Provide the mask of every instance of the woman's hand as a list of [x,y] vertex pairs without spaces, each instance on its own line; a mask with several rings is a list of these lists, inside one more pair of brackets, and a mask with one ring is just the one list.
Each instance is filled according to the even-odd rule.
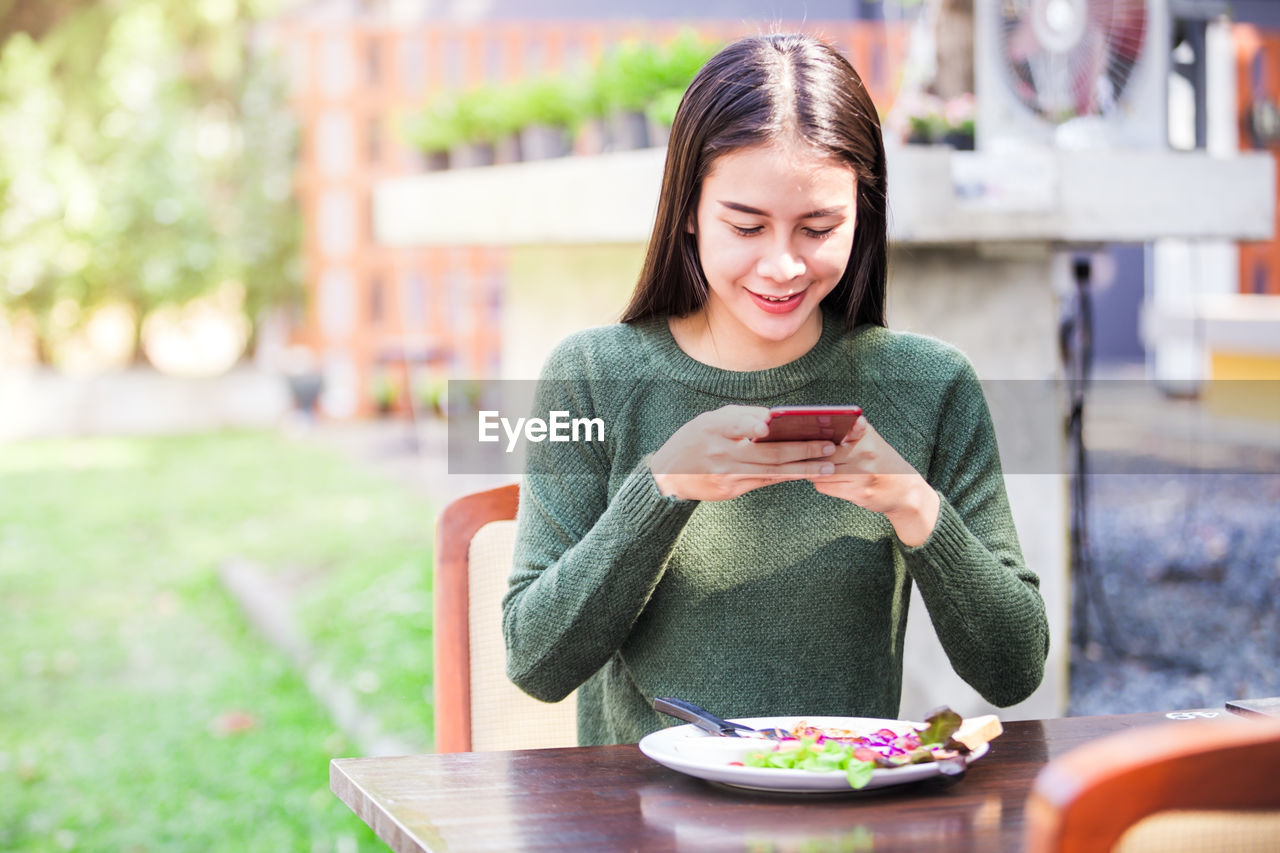
[[810,478],[818,492],[847,500],[869,510],[882,513],[888,518],[901,542],[910,547],[921,545],[927,540],[936,525],[941,502],[936,492],[918,472],[879,435],[864,416],[859,418],[831,459],[835,467],[834,473]]
[[665,496],[694,500],[715,501],[730,499],[760,487],[787,480],[812,479],[836,471],[828,457],[837,449],[831,441],[756,443],[752,440],[768,433],[769,409],[761,407],[727,406],[697,416],[678,429],[658,451],[650,457],[649,466],[659,490]]

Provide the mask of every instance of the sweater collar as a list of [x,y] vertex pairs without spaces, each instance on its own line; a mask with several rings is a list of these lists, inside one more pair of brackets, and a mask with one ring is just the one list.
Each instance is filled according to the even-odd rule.
[[832,363],[840,352],[839,342],[843,332],[842,320],[824,309],[822,313],[823,329],[819,339],[811,349],[798,358],[784,365],[759,371],[732,371],[708,365],[693,358],[683,351],[672,335],[665,316],[652,317],[636,324],[653,355],[655,366],[662,376],[702,392],[732,400],[762,400],[788,393],[821,378],[830,377]]

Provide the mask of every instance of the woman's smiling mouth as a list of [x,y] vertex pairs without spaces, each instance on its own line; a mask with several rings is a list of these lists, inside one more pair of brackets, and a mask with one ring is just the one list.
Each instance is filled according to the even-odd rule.
[[777,314],[789,313],[801,304],[808,289],[804,289],[794,293],[782,296],[777,296],[761,294],[748,290],[756,305],[767,312]]

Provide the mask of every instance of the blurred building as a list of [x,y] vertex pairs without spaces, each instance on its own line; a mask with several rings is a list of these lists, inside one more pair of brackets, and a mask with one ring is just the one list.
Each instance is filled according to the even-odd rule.
[[[1268,151],[1280,159],[1280,145],[1261,133],[1254,116],[1265,116],[1280,100],[1280,4],[1269,0],[1242,0],[1228,4],[1217,0],[1173,0],[1173,58],[1169,84],[1168,146],[1179,151]],[[1152,317],[1156,302],[1170,296],[1177,302],[1197,301],[1199,297],[1234,293],[1280,295],[1280,228],[1278,224],[1271,241],[1235,243],[1223,256],[1225,263],[1200,263],[1200,257],[1190,262],[1182,248],[1167,252],[1156,244],[1110,246],[1098,276],[1093,310],[1097,361],[1118,375],[1154,373],[1161,348],[1157,333],[1143,334],[1143,313]],[[1231,35],[1234,58],[1234,99],[1211,93],[1206,28],[1212,20],[1227,13],[1235,23]],[[1163,372],[1182,374],[1195,371],[1194,364],[1203,364],[1201,380],[1212,372],[1202,342],[1169,342],[1162,348],[1179,354]],[[1230,198],[1205,199],[1206,204],[1231,204]],[[1180,390],[1190,390],[1195,382],[1182,384]],[[1275,194],[1280,200],[1280,177]]]
[[[509,258],[498,234],[491,245],[389,247],[374,241],[371,219],[372,188],[379,181],[424,170],[423,158],[406,141],[400,122],[439,93],[580,67],[627,39],[669,39],[689,24],[710,38],[725,39],[777,25],[817,31],[840,43],[866,77],[877,103],[887,108],[896,94],[916,2],[892,0],[812,0],[803,4],[765,0],[709,0],[690,12],[677,0],[656,0],[641,10],[620,3],[550,0],[531,4],[505,0],[323,0],[299,4],[280,24],[294,84],[293,102],[301,121],[303,143],[296,184],[304,215],[308,307],[298,337],[318,354],[327,380],[326,411],[338,418],[372,412],[378,390],[395,392],[400,409],[413,401],[407,397],[442,377],[493,377],[502,362],[501,324]],[[1232,32],[1237,54],[1234,148],[1280,150],[1259,128],[1280,97],[1280,3],[1248,0],[1227,4],[1213,0],[1170,0],[1177,54],[1172,68],[1169,146],[1190,150],[1210,146],[1205,23],[1229,11],[1242,23]],[[1269,242],[1239,244],[1226,265],[1206,266],[1200,280],[1176,279],[1189,267],[1147,244],[1109,246],[1095,276],[1094,337],[1098,361],[1151,367],[1160,335],[1142,333],[1143,312],[1170,290],[1280,295],[1280,232]],[[1198,348],[1173,365],[1205,361]]]
[[[307,306],[297,338],[316,352],[326,378],[325,411],[336,418],[371,413],[379,395],[393,395],[395,409],[412,405],[412,396],[446,377],[478,378],[497,375],[501,355],[500,320],[507,257],[496,234],[493,246],[389,248],[373,240],[370,210],[371,189],[380,180],[423,170],[423,158],[406,142],[401,122],[439,93],[583,67],[620,42],[641,39],[666,41],[690,26],[709,39],[725,40],[778,25],[819,33],[839,44],[863,72],[878,104],[891,103],[907,35],[900,4],[873,2],[716,2],[701,4],[691,20],[676,0],[645,5],[643,13],[623,4],[590,4],[568,0],[527,5],[503,0],[424,2],[338,0],[301,4],[277,24],[293,82],[291,100],[300,120],[301,150],[296,186],[303,214]],[[795,21],[778,20],[779,10],[794,7]],[[850,11],[869,20],[850,19]]]

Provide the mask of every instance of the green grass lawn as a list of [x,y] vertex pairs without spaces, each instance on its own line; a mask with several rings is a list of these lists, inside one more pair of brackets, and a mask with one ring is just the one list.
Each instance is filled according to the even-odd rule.
[[175,438],[69,440],[0,446],[0,850],[251,850],[352,851],[382,846],[328,789],[328,759],[355,753],[285,658],[254,633],[218,582],[217,567],[228,558],[248,558],[288,579],[297,596],[297,615],[322,656],[349,683],[359,686],[365,706],[404,740],[430,746],[430,580],[432,511],[420,497],[331,453],[274,435],[237,433]]

